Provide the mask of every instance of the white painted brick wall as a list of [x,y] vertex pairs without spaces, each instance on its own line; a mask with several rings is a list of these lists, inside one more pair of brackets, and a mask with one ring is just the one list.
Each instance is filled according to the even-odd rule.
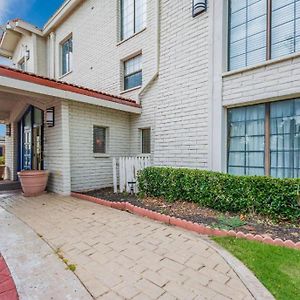
[[55,108],[55,127],[49,127],[45,126],[44,137],[44,163],[45,169],[49,171],[50,173],[48,185],[48,189],[51,191],[62,194],[68,194],[70,191],[70,164],[69,121],[69,110],[68,103],[58,101],[48,106]]
[[[130,155],[130,117],[129,113],[121,112],[105,108],[95,108],[95,106],[72,102],[70,105],[70,132],[71,154],[71,187],[73,191],[77,191],[94,189],[111,186],[113,181],[112,174],[112,157],[126,156]],[[108,134],[107,155],[102,157],[93,153],[93,125],[108,127]]]
[[[161,61],[159,78],[155,82],[140,99],[143,107],[142,116],[130,116],[130,150],[132,155],[141,154],[141,143],[140,128],[152,127],[152,157],[155,164],[207,168],[207,149],[208,137],[207,121],[208,87],[208,18],[209,12],[195,18],[192,17],[191,2],[187,0],[176,0],[172,2],[165,0],[161,2]],[[60,69],[60,42],[72,33],[74,42],[73,57],[74,64],[72,73],[61,79],[67,81],[117,94],[122,91],[122,69],[121,60],[142,50],[143,58],[143,81],[144,85],[151,79],[156,70],[156,37],[157,23],[155,1],[148,1],[147,20],[147,29],[123,43],[118,44],[118,25],[117,1],[104,1],[100,2],[92,0],[83,3],[56,31],[56,70]],[[122,94],[137,100],[139,90]],[[56,71],[57,78],[61,75]]]
[[224,106],[259,102],[263,101],[278,100],[295,97],[300,95],[300,54],[287,59],[280,59],[276,62],[271,62],[253,69],[246,69],[240,72],[239,71],[225,75],[223,79],[223,102]]
[[12,180],[17,180],[17,167],[18,151],[17,147],[18,129],[17,123],[13,122],[12,124],[11,122],[11,136],[5,136],[5,162],[6,170],[5,179]]

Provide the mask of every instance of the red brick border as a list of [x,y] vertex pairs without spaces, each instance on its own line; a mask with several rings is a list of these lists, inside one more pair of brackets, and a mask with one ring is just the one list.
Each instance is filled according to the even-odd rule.
[[273,239],[269,237],[263,237],[259,235],[254,235],[250,233],[246,234],[242,232],[236,232],[232,230],[224,230],[211,228],[202,224],[194,223],[183,219],[171,217],[167,215],[162,214],[146,209],[135,206],[133,204],[126,202],[113,202],[82,194],[73,192],[72,191],[71,195],[76,198],[92,202],[116,209],[130,212],[134,214],[152,219],[160,222],[178,227],[201,234],[205,235],[218,236],[230,236],[238,238],[242,238],[250,240],[253,240],[268,244],[287,247],[289,248],[300,249],[300,241],[296,243],[290,240],[283,241],[282,239]]
[[8,267],[4,259],[0,253],[0,300],[18,300],[19,298],[15,284]]

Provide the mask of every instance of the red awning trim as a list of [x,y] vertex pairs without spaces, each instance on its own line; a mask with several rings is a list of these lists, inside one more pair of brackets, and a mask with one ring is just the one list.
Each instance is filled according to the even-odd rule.
[[95,90],[80,86],[57,80],[46,77],[40,76],[33,73],[26,72],[8,67],[0,65],[0,76],[6,77],[36,84],[53,88],[71,92],[112,102],[129,106],[141,108],[141,106],[136,101],[104,92]]

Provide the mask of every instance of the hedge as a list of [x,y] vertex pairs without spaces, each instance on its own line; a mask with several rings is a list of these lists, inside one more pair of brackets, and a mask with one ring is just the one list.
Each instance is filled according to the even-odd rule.
[[183,200],[198,203],[200,206],[215,209],[222,212],[247,213],[253,213],[265,216],[278,221],[283,220],[298,222],[300,221],[300,179],[280,179],[263,176],[238,176],[215,172],[193,169],[188,169],[161,167],[149,167],[139,172],[138,179],[140,193],[145,196],[162,197],[169,201]]

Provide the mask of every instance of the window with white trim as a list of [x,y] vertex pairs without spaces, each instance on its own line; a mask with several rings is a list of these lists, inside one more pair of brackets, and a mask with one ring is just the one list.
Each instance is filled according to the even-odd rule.
[[124,90],[128,90],[142,85],[142,55],[138,55],[124,62]]
[[72,71],[73,50],[73,40],[71,36],[70,38],[69,38],[61,44],[61,65],[62,63],[61,71],[61,75],[64,75]]
[[126,39],[145,28],[146,26],[146,6],[147,0],[120,0],[121,4],[121,40],[122,40]]

